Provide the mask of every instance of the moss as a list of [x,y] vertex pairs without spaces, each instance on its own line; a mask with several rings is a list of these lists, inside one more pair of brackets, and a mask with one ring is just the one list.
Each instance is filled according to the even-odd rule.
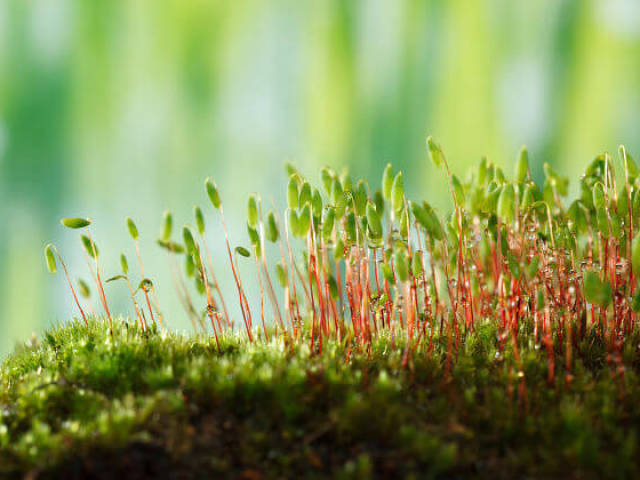
[[[508,350],[497,360],[495,331],[485,325],[460,345],[452,375],[445,381],[446,341],[432,353],[418,351],[406,368],[402,367],[403,338],[396,338],[394,345],[382,334],[368,352],[351,348],[347,362],[347,344],[329,340],[321,353],[311,352],[307,342],[282,339],[250,343],[229,333],[221,338],[220,352],[211,338],[183,336],[158,330],[142,333],[130,322],[117,320],[113,339],[106,322],[97,318],[88,326],[72,322],[49,331],[43,339],[17,349],[3,364],[0,379],[0,474],[11,478],[32,472],[43,478],[138,476],[200,478],[210,476],[257,478],[301,477],[380,478],[491,477],[495,478],[563,476],[573,478],[627,477],[638,474],[637,426],[640,419],[637,363],[629,362],[623,377],[613,375],[595,343],[579,348],[573,368],[574,381],[567,387],[558,366],[557,384],[548,387],[543,353],[522,341],[523,377],[514,371],[512,354]],[[639,339],[632,333],[625,350],[631,360]]]

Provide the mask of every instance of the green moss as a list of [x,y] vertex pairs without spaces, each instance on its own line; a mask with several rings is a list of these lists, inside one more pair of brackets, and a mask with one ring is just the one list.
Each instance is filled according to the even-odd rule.
[[[598,344],[585,344],[576,353],[571,386],[566,386],[559,365],[556,385],[548,386],[543,353],[522,341],[523,378],[517,374],[510,349],[496,359],[496,336],[493,328],[483,325],[458,348],[456,363],[449,380],[445,381],[446,341],[438,342],[433,354],[419,350],[406,368],[402,368],[403,339],[380,336],[368,352],[351,348],[347,362],[347,342],[327,341],[321,354],[310,352],[307,342],[280,339],[250,343],[229,333],[221,338],[221,352],[211,338],[189,337],[157,330],[142,333],[130,322],[119,320],[112,339],[107,322],[96,319],[88,327],[76,322],[53,329],[40,341],[20,348],[3,363],[0,378],[0,474],[11,477],[38,471],[45,477],[139,475],[202,477],[209,475],[255,478],[334,476],[339,478],[471,476],[475,477],[566,476],[576,478],[624,477],[638,474],[636,426],[640,420],[637,362],[629,362],[623,377],[614,377]],[[630,334],[625,351],[631,359],[638,344],[638,334]]]

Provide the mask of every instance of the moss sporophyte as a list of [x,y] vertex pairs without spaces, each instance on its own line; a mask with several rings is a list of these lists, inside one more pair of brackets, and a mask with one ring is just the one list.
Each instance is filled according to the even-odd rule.
[[[426,141],[426,155],[446,181],[454,208],[443,215],[425,201],[406,198],[402,173],[387,164],[379,188],[326,167],[321,170],[318,188],[292,165],[287,165],[286,210],[265,212],[259,194],[248,196],[247,246],[233,245],[226,227],[221,191],[210,177],[204,182],[210,209],[194,208],[195,227],[185,224],[177,241],[173,236],[173,215],[165,212],[158,245],[166,251],[175,291],[196,333],[212,339],[215,356],[225,357],[234,342],[242,349],[282,348],[297,359],[303,349],[310,366],[330,354],[359,371],[380,371],[380,357],[398,358],[396,376],[430,367],[440,386],[453,385],[475,368],[500,384],[515,412],[531,416],[542,402],[541,386],[556,395],[570,395],[579,373],[604,367],[617,398],[632,395],[638,360],[638,334],[640,247],[637,218],[640,213],[640,177],[633,158],[621,146],[615,158],[606,152],[592,160],[579,180],[579,197],[568,202],[568,180],[545,163],[543,185],[536,184],[530,175],[528,151],[523,147],[517,156],[513,178],[484,157],[464,180],[451,173],[444,151],[431,136]],[[113,321],[102,281],[98,249],[89,232],[90,219],[64,218],[61,223],[70,229],[85,229],[80,239],[114,341],[126,342],[125,326],[151,337],[164,330],[153,278],[144,271],[135,222],[127,217],[127,226],[135,245],[141,277],[133,281],[125,255],[121,255],[121,272],[106,281],[126,281],[132,301],[137,325]],[[218,215],[222,224],[228,265],[233,275],[241,318],[232,318],[216,276],[205,224]],[[45,250],[47,266],[53,274],[59,261],[86,331],[103,322],[86,314],[59,251],[50,243]],[[237,263],[253,256],[260,294],[254,300],[247,296]],[[85,282],[77,283],[83,300],[88,301],[90,287]],[[267,259],[277,253],[279,262],[271,264]],[[199,298],[194,297],[188,283],[193,282]]]

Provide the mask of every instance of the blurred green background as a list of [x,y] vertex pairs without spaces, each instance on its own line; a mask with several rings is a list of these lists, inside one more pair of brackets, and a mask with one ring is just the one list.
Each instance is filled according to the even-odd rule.
[[[106,275],[116,273],[118,253],[125,250],[133,264],[133,247],[126,234],[124,215],[132,215],[141,231],[147,274],[155,280],[170,325],[181,330],[189,325],[178,308],[163,254],[154,244],[164,209],[173,208],[178,225],[190,220],[193,203],[206,204],[202,178],[212,174],[222,190],[234,244],[246,243],[245,198],[252,190],[282,206],[283,162],[289,158],[314,179],[320,165],[345,166],[376,184],[387,161],[404,170],[408,192],[446,207],[442,178],[427,162],[423,143],[428,132],[438,137],[455,171],[461,173],[483,153],[502,165],[510,164],[521,144],[528,144],[537,179],[545,160],[575,179],[591,156],[625,142],[632,154],[640,151],[640,3],[636,0],[334,1],[100,1],[0,0],[0,353],[39,330],[76,313],[62,276],[51,277],[45,270],[42,251],[47,240],[57,243],[75,275],[90,279],[75,235],[58,225],[60,216],[90,215],[96,223],[94,230]],[[230,273],[223,257],[221,231],[216,224],[211,234],[220,276],[229,287]],[[128,312],[122,285],[109,285],[107,293],[115,311]],[[249,261],[241,273],[250,285],[254,274]],[[233,288],[227,288],[229,304],[235,303]]]

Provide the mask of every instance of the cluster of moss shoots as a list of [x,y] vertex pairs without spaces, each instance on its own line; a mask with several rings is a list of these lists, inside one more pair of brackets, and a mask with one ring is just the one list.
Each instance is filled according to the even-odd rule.
[[[516,160],[514,178],[508,178],[500,167],[483,158],[464,181],[451,173],[441,147],[429,136],[426,146],[429,158],[445,178],[454,204],[450,215],[441,215],[427,203],[405,198],[402,173],[387,165],[379,189],[325,167],[321,171],[321,185],[316,188],[298,171],[288,164],[287,207],[282,216],[276,209],[264,211],[262,199],[254,193],[248,199],[248,247],[233,246],[227,231],[220,193],[213,179],[205,180],[205,191],[224,228],[226,256],[233,275],[241,319],[231,317],[217,279],[205,224],[205,214],[197,205],[194,210],[195,226],[184,225],[179,241],[173,238],[173,215],[166,211],[159,246],[166,250],[177,295],[199,338],[210,338],[212,358],[225,356],[240,342],[248,352],[262,351],[274,344],[309,361],[330,356],[344,365],[354,363],[381,372],[380,358],[395,358],[396,372],[415,372],[429,365],[441,385],[455,384],[459,371],[495,372],[517,411],[525,413],[537,410],[534,399],[545,395],[540,386],[557,393],[588,384],[577,377],[576,370],[604,371],[619,399],[638,394],[628,383],[635,377],[640,290],[635,279],[640,269],[640,236],[637,232],[640,209],[640,174],[630,155],[621,146],[616,159],[605,153],[594,158],[580,179],[580,196],[568,204],[568,181],[545,163],[542,187],[531,179],[527,149],[522,148]],[[141,281],[132,283],[127,258],[121,255],[121,273],[102,282],[98,248],[91,235],[89,218],[64,218],[63,226],[82,230],[81,240],[109,329],[106,337],[125,339],[132,328],[148,338],[164,327],[153,283],[144,273],[136,225],[128,217],[127,225],[136,247]],[[89,288],[83,280],[74,285],[61,256],[53,245],[46,245],[45,258],[51,273],[61,264],[86,333],[105,325],[79,297],[89,298]],[[137,326],[113,320],[103,283],[119,280],[128,284]],[[237,265],[242,258],[254,259],[260,293],[259,299],[248,299]],[[279,252],[280,261],[270,265],[265,251]],[[194,282],[201,299],[193,296],[187,283]]]
[[[249,196],[247,229],[251,248],[231,247],[218,188],[210,177],[205,182],[205,190],[224,227],[227,255],[236,285],[244,332],[251,343],[277,334],[298,341],[306,332],[311,350],[320,352],[328,340],[348,341],[356,348],[368,349],[375,336],[406,334],[409,340],[404,347],[404,365],[416,353],[432,355],[434,333],[448,337],[447,368],[453,368],[458,347],[482,322],[495,322],[500,331],[501,348],[509,341],[517,353],[519,331],[531,328],[532,341],[548,353],[548,382],[553,384],[557,360],[565,362],[567,383],[571,382],[572,346],[588,335],[608,345],[612,366],[618,363],[624,338],[634,327],[640,304],[640,291],[636,291],[633,271],[640,271],[640,237],[634,233],[634,217],[640,214],[638,167],[622,146],[618,153],[623,176],[618,178],[610,154],[596,156],[580,179],[580,197],[565,207],[562,198],[568,194],[568,182],[545,163],[545,180],[542,189],[531,180],[527,150],[522,147],[515,166],[515,178],[510,181],[499,167],[483,159],[464,182],[450,172],[441,147],[429,136],[426,148],[433,165],[444,170],[454,206],[452,214],[442,217],[426,202],[417,203],[405,197],[402,172],[394,173],[390,163],[384,171],[380,189],[374,192],[366,180],[354,182],[348,173],[339,176],[327,166],[321,170],[322,188],[315,188],[292,165],[288,165],[287,207],[283,221],[274,209],[263,215],[262,201],[256,193]],[[166,211],[159,246],[167,250],[176,291],[194,329],[212,332],[218,343],[221,332],[234,326],[215,274],[212,256],[207,242],[204,213],[197,205],[194,210],[196,228],[183,226],[181,242],[172,240],[173,215]],[[145,277],[134,220],[127,218],[128,230],[135,243],[142,280],[135,291],[131,283],[127,258],[121,254],[121,273],[105,281],[126,281],[141,330],[146,331],[151,321],[163,323],[152,281]],[[98,249],[89,232],[90,219],[65,217],[61,222],[65,227],[87,231],[80,237],[105,314],[114,328],[100,272]],[[254,257],[260,291],[258,324],[247,297],[237,267],[238,257]],[[59,259],[83,322],[90,321],[80,302],[59,251],[51,243],[44,249],[48,268],[54,274]],[[279,247],[281,261],[272,266],[285,297],[282,310],[264,253],[267,241]],[[201,315],[186,286],[186,278],[192,278],[206,305]],[[554,341],[565,345],[565,359],[555,359]],[[89,297],[87,282],[79,281],[80,295]],[[135,298],[142,291],[148,315]],[[526,379],[520,374],[521,393],[526,392]],[[295,238],[305,246],[296,253]],[[268,316],[272,316],[273,328],[267,328]],[[272,311],[265,309],[265,295]]]

